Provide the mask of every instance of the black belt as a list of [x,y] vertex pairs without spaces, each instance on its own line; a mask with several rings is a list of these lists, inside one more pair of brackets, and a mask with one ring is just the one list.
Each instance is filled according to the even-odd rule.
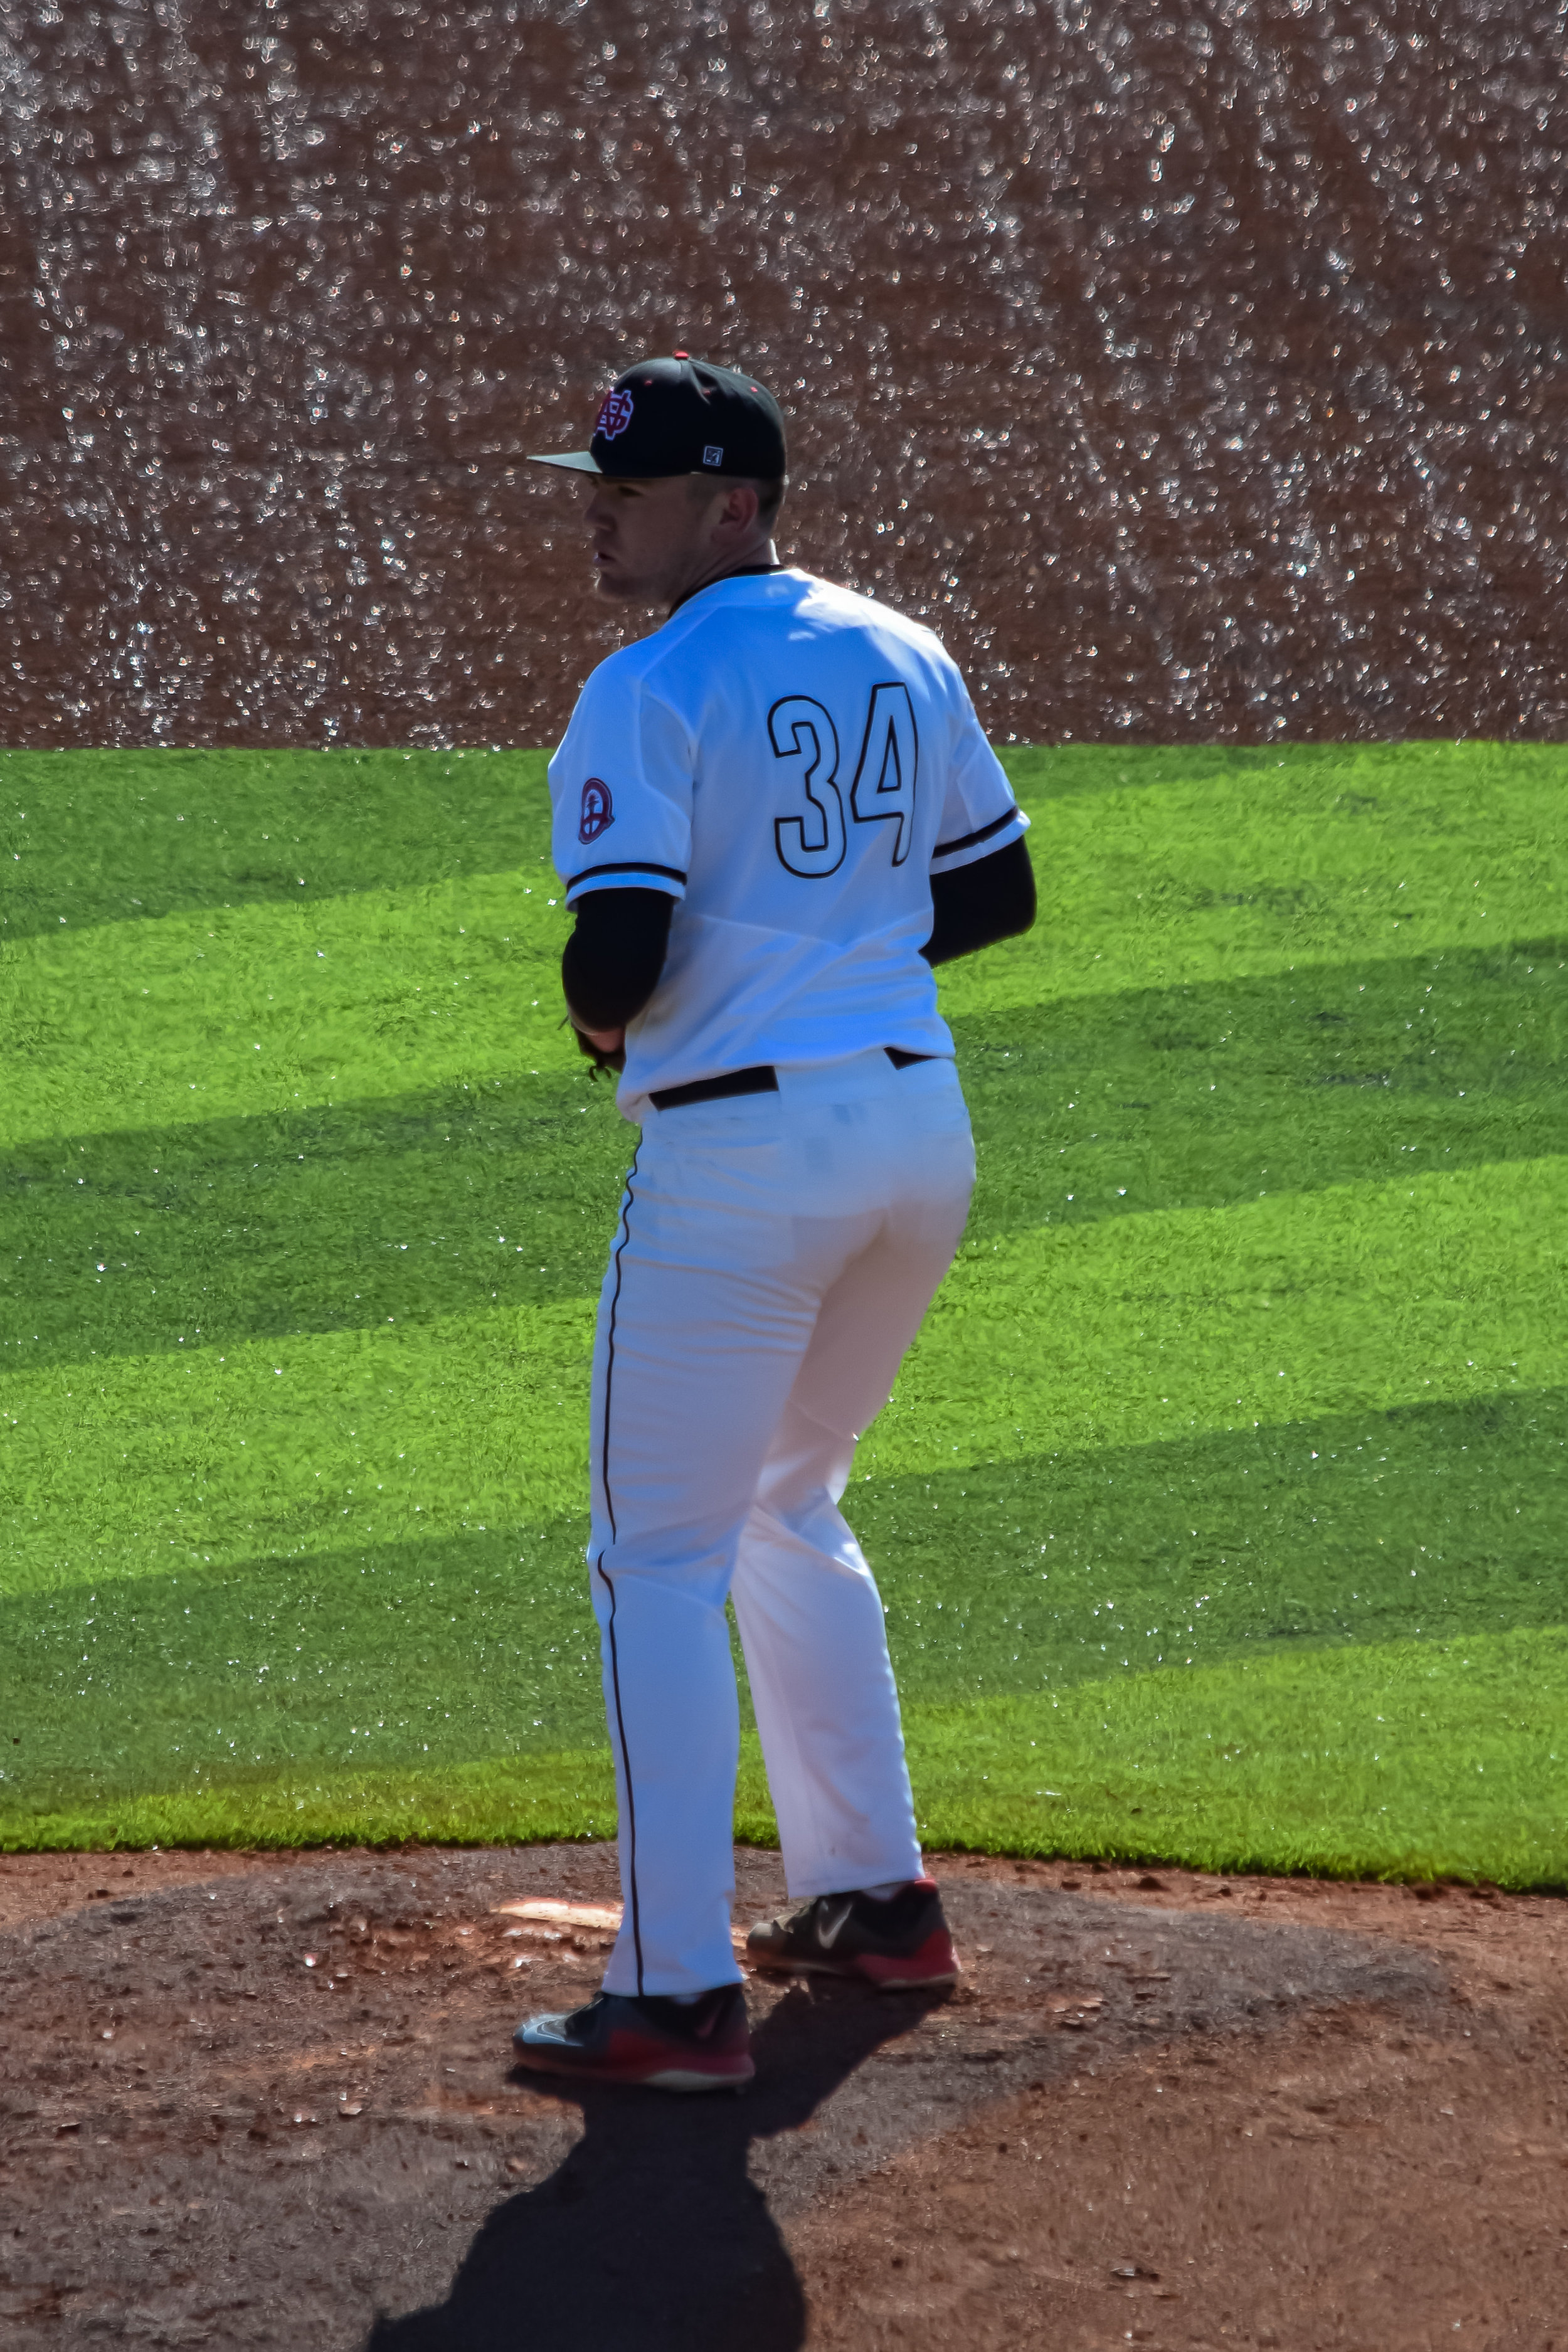
[[[755,1066],[669,1088],[652,1090],[649,1099],[662,1111],[679,1107],[722,1098],[778,1091],[777,1073],[773,1066]],[[882,1048],[894,1067],[900,1069],[937,1057],[931,1055],[913,1053],[891,1045]]]

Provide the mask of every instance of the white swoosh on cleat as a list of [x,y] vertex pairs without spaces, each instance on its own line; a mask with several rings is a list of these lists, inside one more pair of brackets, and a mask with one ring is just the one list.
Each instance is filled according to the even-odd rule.
[[844,1903],[836,1917],[828,1925],[826,1921],[819,1925],[818,1933],[819,1944],[825,1949],[831,1948],[853,1909],[853,1900]]

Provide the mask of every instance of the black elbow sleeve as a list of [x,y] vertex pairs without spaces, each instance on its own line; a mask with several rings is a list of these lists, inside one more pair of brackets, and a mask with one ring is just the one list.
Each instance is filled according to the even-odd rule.
[[664,892],[645,887],[591,891],[575,908],[575,925],[562,954],[562,979],[567,1003],[579,1024],[597,1031],[622,1027],[644,1009],[662,975],[675,900]]
[[1035,880],[1026,842],[1019,838],[998,852],[956,870],[931,877],[933,929],[921,952],[932,967],[1031,929],[1037,910]]

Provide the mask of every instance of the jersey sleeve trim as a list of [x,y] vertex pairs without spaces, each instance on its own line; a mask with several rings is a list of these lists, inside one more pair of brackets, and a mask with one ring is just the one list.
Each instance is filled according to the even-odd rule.
[[582,870],[566,880],[567,905],[585,892],[606,887],[652,887],[679,899],[685,896],[688,877],[684,871],[647,861],[631,860],[599,864]]
[[1029,825],[1027,815],[1016,805],[984,826],[936,846],[931,855],[931,871],[950,870],[1005,846],[1009,839],[1020,837]]

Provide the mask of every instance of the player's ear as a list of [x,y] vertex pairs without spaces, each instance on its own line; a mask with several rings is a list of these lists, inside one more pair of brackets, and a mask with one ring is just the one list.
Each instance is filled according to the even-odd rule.
[[755,487],[749,482],[738,482],[731,486],[727,495],[722,520],[735,529],[742,531],[748,530],[756,520],[760,503]]

